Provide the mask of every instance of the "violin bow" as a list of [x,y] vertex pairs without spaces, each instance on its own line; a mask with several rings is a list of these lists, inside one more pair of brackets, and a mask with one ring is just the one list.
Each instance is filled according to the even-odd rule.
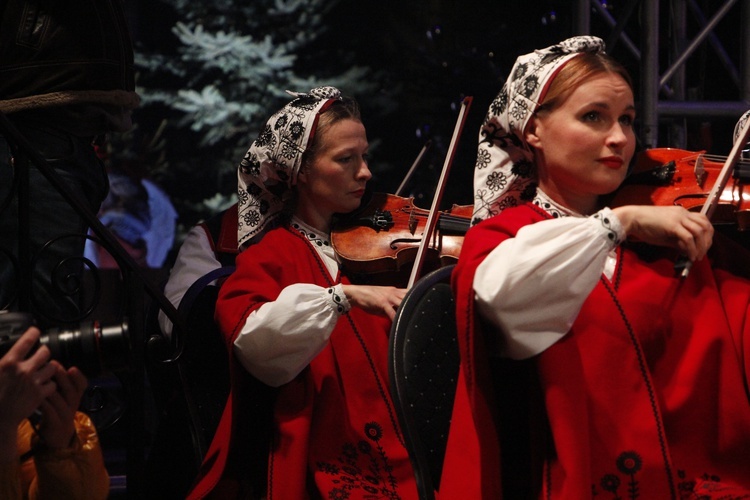
[[438,218],[439,208],[449,171],[455,156],[456,146],[460,138],[473,97],[468,96],[463,99],[459,112],[457,120],[436,191],[425,227],[421,243],[420,243],[407,287],[409,289],[412,287],[420,273],[424,262],[425,254],[425,250],[428,246]]
[[428,140],[423,146],[420,152],[415,160],[398,188],[394,194],[397,196],[401,196],[401,192],[402,192],[407,182],[409,181],[417,167],[418,166],[427,150],[431,147],[432,141]]
[[[750,138],[750,120],[747,120],[743,127],[741,132],[734,144],[730,153],[727,157],[723,166],[700,212],[705,215],[710,220],[719,202],[720,196],[737,164],[744,148]],[[683,279],[687,277],[692,266],[692,262],[684,258],[679,260],[675,265],[675,269],[679,271],[681,269],[680,275]]]

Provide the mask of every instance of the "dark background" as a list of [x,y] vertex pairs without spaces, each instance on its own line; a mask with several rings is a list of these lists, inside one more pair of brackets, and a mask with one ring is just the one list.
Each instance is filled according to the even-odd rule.
[[[375,176],[371,184],[376,191],[395,192],[426,140],[434,142],[407,188],[418,206],[429,207],[456,121],[459,104],[466,95],[474,98],[443,199],[445,204],[471,204],[471,182],[478,130],[490,102],[498,92],[517,56],[547,46],[574,35],[573,1],[432,0],[415,2],[392,0],[371,1],[341,0],[328,15],[329,29],[313,47],[320,57],[299,61],[300,70],[324,75],[327,63],[337,68],[355,64],[369,66],[386,74],[380,92],[392,98],[396,105],[388,111],[368,109],[366,98],[360,98],[370,141],[379,140],[371,164]],[[704,42],[686,64],[688,99],[696,101],[737,101],[740,93],[708,43]],[[131,29],[136,44],[168,47],[173,41],[169,29],[180,14],[160,2],[141,0],[129,3]],[[731,137],[736,118],[707,118],[679,120],[688,130],[686,149],[726,155],[731,147]],[[625,64],[638,86],[641,64],[619,39],[609,39],[613,29],[592,9],[589,33],[601,37],[608,42],[608,52]],[[740,65],[740,2],[720,23],[715,32],[735,65]],[[672,18],[670,2],[663,0],[660,4],[660,74],[670,65]],[[640,45],[640,9],[637,5],[623,30],[636,45]],[[699,0],[695,2],[708,18],[724,3],[716,0]],[[630,1],[603,2],[613,17],[623,16]],[[660,122],[659,147],[676,146],[666,134],[670,121]],[[688,14],[688,41],[697,35],[699,27],[694,17]]]

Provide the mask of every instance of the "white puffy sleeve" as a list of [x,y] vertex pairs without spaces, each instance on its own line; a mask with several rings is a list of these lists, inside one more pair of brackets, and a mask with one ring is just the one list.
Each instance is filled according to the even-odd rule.
[[493,250],[478,267],[473,283],[477,308],[480,315],[502,333],[496,346],[491,346],[494,354],[515,359],[524,359],[542,352],[566,334],[577,316],[584,301],[597,283],[603,272],[614,270],[615,254],[614,249],[625,236],[622,226],[610,209],[606,208],[589,217],[566,217],[538,222],[520,229],[515,237],[504,241]]
[[283,289],[277,300],[264,304],[249,315],[241,331],[234,342],[235,355],[251,374],[266,384],[272,386],[280,386],[294,379],[325,346],[340,316],[350,310],[350,305],[345,295],[341,283],[327,289],[316,285],[299,283],[291,285]]

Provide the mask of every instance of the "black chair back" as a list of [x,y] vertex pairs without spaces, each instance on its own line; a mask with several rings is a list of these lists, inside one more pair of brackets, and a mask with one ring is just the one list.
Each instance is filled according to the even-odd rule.
[[455,305],[449,281],[454,265],[434,270],[416,282],[408,292],[400,306],[391,328],[389,362],[391,392],[405,441],[416,476],[420,499],[433,499],[439,486],[451,417],[459,367],[459,354],[456,334]]
[[[215,433],[228,396],[230,383],[228,359],[223,339],[214,320],[214,310],[219,288],[211,283],[216,279],[226,277],[234,271],[233,265],[217,269],[198,280],[187,290],[178,307],[178,313],[184,317],[187,331],[181,333],[184,344],[182,354],[177,360],[166,363],[152,360],[146,364],[157,409],[159,423],[154,440],[148,456],[145,478],[148,485],[148,498],[171,499],[184,498],[198,473],[202,460]],[[152,323],[158,328],[155,313]]]

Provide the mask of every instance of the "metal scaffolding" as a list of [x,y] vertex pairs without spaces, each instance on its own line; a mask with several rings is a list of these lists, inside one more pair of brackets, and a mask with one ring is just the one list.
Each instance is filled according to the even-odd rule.
[[[660,19],[660,0],[630,0],[617,12],[618,18],[613,17],[604,0],[578,0],[574,6],[573,27],[574,34],[592,34],[604,38],[608,47],[622,43],[639,63],[639,95],[638,112],[642,145],[646,147],[658,147],[659,127],[670,121],[670,147],[685,147],[687,132],[683,119],[699,117],[707,119],[716,118],[738,118],[750,108],[750,0],[728,0],[716,6],[716,10],[707,17],[695,0],[668,0],[669,19]],[[687,94],[690,84],[685,69],[686,63],[703,43],[708,44],[736,87],[738,92],[728,100],[689,100]],[[732,59],[715,30],[720,21],[729,16],[740,16],[739,32],[730,42],[739,44],[739,58]],[[592,33],[593,20],[602,20],[610,30],[609,34]],[[637,41],[633,40],[625,29],[633,16],[637,16]],[[668,36],[669,56],[660,58],[659,44]],[[688,35],[688,20],[698,25],[698,32]]]

